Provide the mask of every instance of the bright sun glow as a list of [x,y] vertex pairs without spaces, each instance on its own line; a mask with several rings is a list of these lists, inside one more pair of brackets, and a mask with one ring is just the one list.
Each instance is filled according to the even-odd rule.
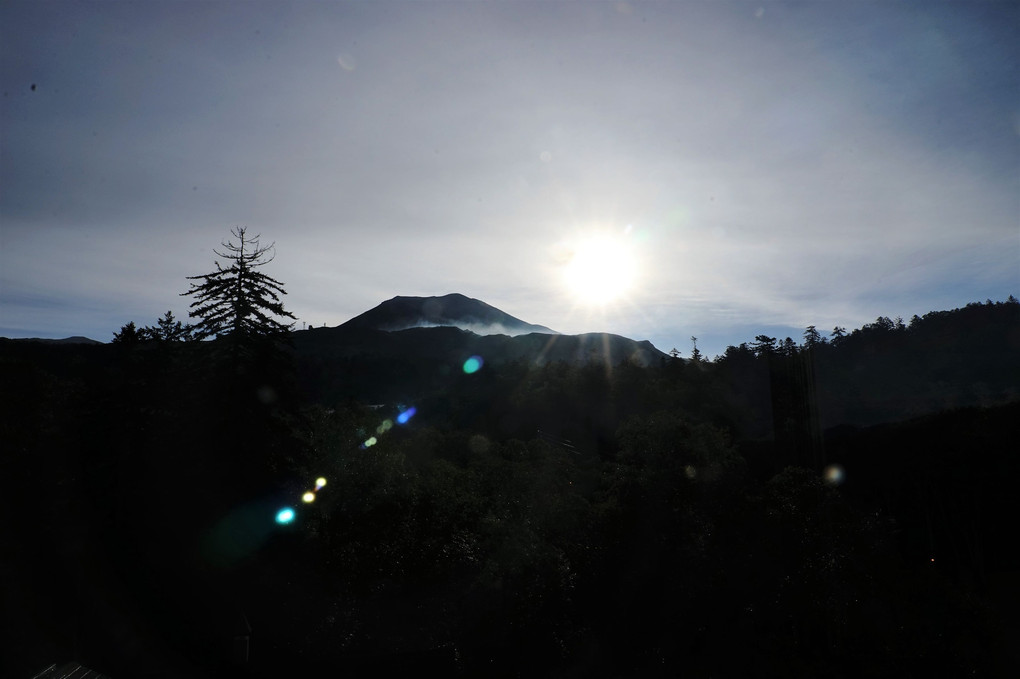
[[574,246],[564,273],[567,286],[574,297],[579,301],[589,305],[601,305],[613,302],[625,295],[634,285],[637,274],[637,265],[629,244],[625,239],[606,236],[599,236],[585,239]]

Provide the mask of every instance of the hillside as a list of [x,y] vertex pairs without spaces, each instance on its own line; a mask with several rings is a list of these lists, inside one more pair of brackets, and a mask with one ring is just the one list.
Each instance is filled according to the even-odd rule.
[[491,367],[517,362],[534,367],[563,362],[577,366],[591,362],[610,367],[626,361],[645,367],[658,366],[668,357],[649,343],[607,333],[563,335],[538,325],[527,323],[483,302],[455,294],[438,297],[395,297],[335,328],[313,328],[292,334],[299,380],[309,399],[324,403],[350,398],[371,402],[391,402],[448,388],[451,374],[459,372],[467,358],[478,357]]
[[[0,474],[11,511],[0,518],[11,553],[3,584],[5,623],[18,639],[5,659],[20,677],[72,656],[111,676],[141,676],[154,666],[180,677],[392,674],[413,671],[459,676],[592,676],[718,675],[723,676],[1008,676],[1020,554],[1003,537],[1017,511],[1017,303],[1010,301],[930,314],[906,324],[883,320],[830,341],[796,344],[762,336],[714,361],[672,360],[645,343],[608,335],[481,335],[452,326],[387,330],[342,326],[293,333],[290,351],[218,342],[146,341],[101,345],[0,341],[0,429],[5,445]],[[240,672],[227,649],[250,628],[251,660]],[[848,424],[823,431],[820,423],[843,417]]]
[[348,329],[394,331],[416,328],[439,327],[455,327],[481,335],[499,334],[513,336],[531,333],[556,334],[553,330],[543,326],[527,323],[479,300],[467,297],[457,292],[438,297],[424,297],[398,296],[386,301],[339,326]]

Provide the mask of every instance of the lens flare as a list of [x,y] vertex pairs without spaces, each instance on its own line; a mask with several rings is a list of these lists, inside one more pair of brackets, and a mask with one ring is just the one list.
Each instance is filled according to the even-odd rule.
[[416,408],[412,407],[400,413],[397,418],[397,422],[402,425],[406,424],[416,413]]
[[313,503],[316,498],[315,492],[309,491],[303,494],[302,498],[303,502],[308,503]]
[[478,371],[483,366],[484,362],[482,358],[478,356],[472,356],[463,363],[463,372],[467,374],[472,374]]
[[831,464],[826,467],[824,471],[824,477],[826,482],[832,485],[839,485],[845,480],[845,471],[841,465],[837,464]]
[[377,438],[373,436],[366,440],[363,445],[367,448],[373,446],[378,442]]
[[376,433],[380,435],[385,433],[391,429],[393,425],[393,421],[386,419],[376,428]]
[[318,490],[325,486],[327,484],[327,480],[323,477],[320,477],[316,479],[315,486],[316,490]]
[[295,513],[293,509],[288,507],[285,507],[277,512],[275,519],[278,524],[285,525],[290,524],[295,518]]

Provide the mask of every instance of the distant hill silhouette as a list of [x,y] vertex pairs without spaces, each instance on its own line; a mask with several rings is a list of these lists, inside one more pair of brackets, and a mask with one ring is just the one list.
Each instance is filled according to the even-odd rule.
[[657,365],[666,355],[647,341],[639,341],[608,333],[588,333],[576,335],[533,333],[512,337],[505,335],[481,335],[455,327],[421,327],[395,331],[350,328],[345,325],[334,328],[321,328],[295,333],[294,341],[298,358],[337,357],[389,358],[396,360],[448,360],[461,362],[472,356],[480,356],[492,363],[521,360],[539,365],[562,361],[569,363],[584,363],[592,361],[612,365],[628,360],[642,366]]
[[[798,345],[788,338],[769,347],[759,342],[728,348],[724,356],[704,365],[703,384],[712,384],[721,396],[717,409],[741,420],[735,428],[748,438],[767,436],[786,419],[807,417],[807,411],[798,413],[797,408],[808,408],[822,430],[842,424],[865,426],[893,422],[958,408],[996,406],[1020,400],[1020,304],[1011,296],[1007,302],[974,303],[952,311],[935,311],[910,319],[909,323],[884,317],[840,337]],[[697,403],[707,410],[712,399],[699,393]]]
[[46,344],[102,344],[102,342],[82,336],[74,336],[60,339],[36,338],[20,338],[12,340],[18,342],[34,342]]
[[481,301],[455,293],[439,297],[395,297],[335,328],[314,328],[292,334],[300,381],[314,400],[328,401],[340,398],[355,398],[383,401],[397,399],[406,394],[444,387],[451,374],[455,374],[469,357],[476,356],[493,365],[519,361],[537,366],[560,362],[577,365],[593,362],[613,366],[626,361],[642,366],[658,366],[667,356],[649,343],[607,333],[563,335],[543,326],[527,323]]
[[430,297],[397,296],[339,326],[348,329],[366,329],[394,331],[425,327],[454,327],[470,331],[478,335],[503,335],[514,336],[531,333],[557,334],[555,331],[543,326],[527,323],[481,301],[456,293]]

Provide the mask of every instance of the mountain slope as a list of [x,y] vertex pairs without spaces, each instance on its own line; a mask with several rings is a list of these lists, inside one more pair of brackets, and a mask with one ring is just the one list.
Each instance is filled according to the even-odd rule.
[[330,403],[351,397],[370,402],[398,401],[404,396],[445,389],[470,357],[480,357],[486,365],[494,366],[520,361],[532,366],[541,366],[560,362],[576,365],[595,363],[610,367],[626,361],[645,366],[659,365],[666,356],[649,342],[603,333],[572,335],[533,333],[511,337],[504,335],[483,336],[453,327],[422,327],[390,332],[340,326],[296,332],[293,337],[299,380],[312,400]]
[[[17,338],[9,340],[16,342],[31,342],[54,345],[72,345],[79,344],[92,345],[102,344],[104,343],[90,338],[81,336],[74,336],[60,339],[38,338]],[[0,338],[1,339],[9,339],[7,338]]]
[[667,357],[650,343],[607,333],[561,335],[543,326],[529,324],[480,301],[456,294],[439,297],[395,297],[339,326],[294,332],[292,336],[299,375],[311,399],[326,402],[347,398],[359,398],[383,403],[409,394],[446,389],[452,376],[460,373],[466,359],[477,357],[490,366],[515,362],[538,366],[561,362],[577,365],[596,363],[611,367],[627,361],[644,366],[658,365]]
[[426,327],[455,327],[481,335],[502,335],[515,336],[530,333],[557,334],[552,330],[543,326],[527,323],[481,301],[456,293],[438,297],[397,296],[339,326],[346,329],[395,331]]

